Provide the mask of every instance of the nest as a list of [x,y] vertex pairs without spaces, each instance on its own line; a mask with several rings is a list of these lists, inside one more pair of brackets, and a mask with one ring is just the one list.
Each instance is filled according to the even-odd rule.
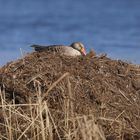
[[[92,113],[96,119],[96,122],[101,126],[106,139],[140,139],[140,67],[120,60],[112,60],[105,55],[96,56],[91,52],[84,57],[80,56],[76,57],[69,57],[55,54],[51,54],[46,52],[36,52],[29,54],[22,59],[16,60],[18,61],[11,62],[0,68],[0,85],[1,89],[1,93],[4,97],[7,103],[10,103],[14,101],[15,104],[21,104],[36,103],[38,99],[38,93],[41,97],[42,102],[46,102],[54,118],[56,124],[59,124],[60,128],[65,124],[59,122],[64,118],[63,110],[63,105],[69,103],[69,112],[71,116],[90,116]],[[24,109],[27,111],[27,108]]]

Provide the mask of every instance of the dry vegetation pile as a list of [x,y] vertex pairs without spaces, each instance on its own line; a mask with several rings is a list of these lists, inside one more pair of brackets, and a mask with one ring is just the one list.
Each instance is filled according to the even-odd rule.
[[0,139],[31,139],[35,140],[50,139],[48,140],[61,139],[76,140],[80,139],[87,140],[102,140],[106,139],[111,140],[140,140],[140,67],[135,65],[118,60],[111,60],[104,55],[100,56],[95,56],[91,51],[86,57],[69,57],[52,54],[45,52],[41,52],[39,53],[35,52],[30,54],[29,54],[22,59],[9,63],[0,69],[0,85],[1,89],[0,93],[1,97],[0,102]]

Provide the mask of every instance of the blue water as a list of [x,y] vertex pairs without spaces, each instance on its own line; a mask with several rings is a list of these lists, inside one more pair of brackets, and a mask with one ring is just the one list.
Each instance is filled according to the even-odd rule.
[[80,41],[84,43],[88,51],[92,48],[99,54],[102,53],[107,53],[110,58],[116,59],[120,59],[138,64],[140,64],[140,0],[115,0],[117,1],[109,0],[21,0],[1,0],[0,3],[0,64],[1,66],[5,64],[9,61],[17,59],[21,57],[20,48],[22,49],[23,53],[34,51],[28,46],[35,43],[44,45],[49,44],[63,44],[68,45],[75,41]]

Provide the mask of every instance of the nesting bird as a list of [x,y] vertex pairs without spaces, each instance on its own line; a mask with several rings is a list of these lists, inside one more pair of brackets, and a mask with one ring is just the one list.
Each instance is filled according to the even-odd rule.
[[34,45],[30,46],[32,47],[36,50],[34,51],[40,51],[38,52],[43,51],[53,52],[61,54],[68,56],[75,56],[82,55],[86,55],[86,51],[84,45],[82,43],[78,42],[76,42],[72,43],[70,46],[58,45],[43,46],[39,45]]

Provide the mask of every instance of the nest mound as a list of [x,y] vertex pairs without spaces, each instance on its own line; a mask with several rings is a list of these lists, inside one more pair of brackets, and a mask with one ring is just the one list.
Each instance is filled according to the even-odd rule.
[[[13,98],[16,104],[23,104],[31,102],[35,103],[37,99],[38,91],[40,91],[40,95],[42,96],[42,100],[47,102],[49,107],[52,111],[53,116],[58,120],[61,118],[62,105],[64,100],[69,100],[72,104],[72,110],[73,114],[84,115],[88,115],[93,114],[97,119],[99,124],[101,125],[107,139],[140,139],[140,67],[132,64],[129,64],[120,60],[112,60],[104,55],[100,56],[96,56],[91,52],[84,57],[80,56],[76,57],[70,57],[53,54],[46,52],[36,52],[29,54],[22,59],[9,63],[0,69],[0,85],[2,92],[4,89],[5,97],[7,102],[11,102]],[[57,113],[59,109],[60,113]]]

